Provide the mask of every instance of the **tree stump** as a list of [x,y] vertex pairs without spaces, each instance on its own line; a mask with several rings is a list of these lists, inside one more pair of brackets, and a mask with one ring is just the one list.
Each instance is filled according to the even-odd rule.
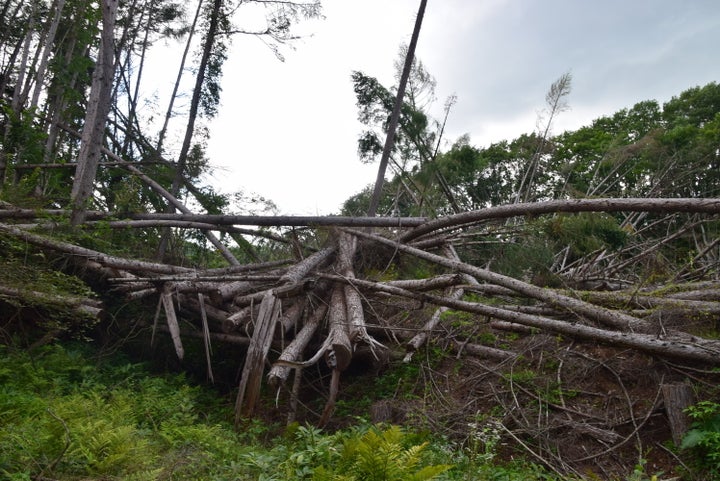
[[665,409],[668,419],[674,444],[679,447],[689,427],[689,418],[685,412],[686,408],[694,404],[694,395],[690,386],[684,383],[676,383],[672,384],[665,384],[661,386]]

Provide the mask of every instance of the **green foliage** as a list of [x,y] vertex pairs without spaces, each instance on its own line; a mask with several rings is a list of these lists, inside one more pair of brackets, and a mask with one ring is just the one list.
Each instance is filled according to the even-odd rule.
[[398,393],[402,393],[407,397],[413,397],[418,378],[420,374],[421,365],[416,362],[411,362],[393,366],[381,376],[376,377],[372,388],[374,398],[379,399],[391,398]]
[[344,442],[343,450],[331,462],[315,470],[312,480],[322,481],[337,480],[396,481],[418,481],[432,479],[449,469],[449,465],[422,465],[422,454],[427,446],[427,442],[417,445],[407,446],[407,436],[399,426],[392,426],[382,430],[373,427],[363,434],[352,436]]
[[128,364],[123,360],[95,365],[87,359],[83,349],[48,346],[32,358],[26,353],[2,348],[0,360],[0,418],[3,424],[0,433],[0,471],[7,476],[18,476],[25,472],[33,477],[40,475],[61,479],[80,476],[107,477],[121,477],[125,479],[157,479],[161,473],[174,479],[211,479],[215,476],[231,476],[231,462],[240,458],[236,437],[230,426],[220,423],[200,422],[201,397],[197,388],[190,388],[182,377],[150,378],[140,365]]
[[236,434],[230,425],[215,415],[219,399],[188,384],[183,376],[150,376],[142,365],[129,363],[125,357],[96,358],[87,345],[75,344],[66,347],[44,346],[33,355],[5,346],[0,346],[0,475],[5,479],[27,480],[45,477],[55,479],[198,480],[255,479],[267,481],[306,480],[398,480],[451,479],[553,480],[537,466],[517,461],[504,465],[494,464],[499,443],[498,430],[487,431],[488,424],[478,425],[478,438],[472,450],[461,449],[445,440],[412,433],[395,426],[359,426],[330,434],[311,426],[290,425],[283,436],[268,438],[269,424],[250,421]]
[[627,233],[619,225],[616,219],[606,214],[592,213],[581,213],[574,215],[557,215],[548,220],[545,225],[545,233],[559,246],[569,246],[572,255],[570,259],[575,259],[602,248],[613,250],[621,248],[626,243]]
[[658,481],[662,473],[658,473],[649,475],[646,468],[647,462],[644,458],[640,458],[634,468],[632,473],[626,478],[626,481]]
[[0,256],[4,259],[0,271],[0,285],[12,291],[9,295],[0,294],[0,310],[4,310],[5,319],[12,319],[12,313],[26,312],[27,316],[19,316],[5,326],[8,333],[22,333],[31,342],[33,337],[41,336],[48,332],[65,333],[77,337],[83,337],[98,323],[98,319],[90,312],[77,308],[83,298],[93,299],[95,295],[88,285],[77,277],[54,269],[52,265],[52,259],[9,236],[0,235]]
[[697,456],[697,462],[700,468],[707,471],[712,479],[720,479],[720,403],[712,401],[701,401],[685,410],[689,416],[693,420],[692,427],[684,437],[681,444],[681,449],[691,449]]

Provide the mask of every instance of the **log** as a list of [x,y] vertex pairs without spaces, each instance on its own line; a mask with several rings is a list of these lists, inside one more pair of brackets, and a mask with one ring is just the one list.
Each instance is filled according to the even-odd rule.
[[288,269],[286,273],[281,277],[280,282],[283,284],[292,284],[300,282],[304,278],[314,269],[319,268],[329,261],[330,257],[335,253],[335,247],[328,247],[309,256]]
[[505,287],[529,297],[545,302],[553,306],[561,307],[575,315],[579,314],[588,318],[618,329],[635,332],[651,332],[653,329],[651,324],[632,316],[595,305],[503,275],[453,259],[448,259],[444,257],[417,249],[373,234],[352,230],[356,235],[371,239],[417,257],[446,267],[458,272],[467,274],[479,280]]
[[456,348],[459,352],[463,351],[475,356],[501,361],[515,359],[518,355],[515,353],[487,346],[471,343],[462,344],[456,343]]
[[165,313],[168,327],[178,359],[182,361],[184,356],[184,349],[181,341],[179,324],[177,318],[173,302],[172,294],[167,285],[165,286],[161,294],[161,298]]
[[102,301],[89,298],[69,295],[64,295],[50,294],[43,292],[20,289],[0,285],[0,296],[4,296],[19,299],[24,303],[36,305],[39,304],[46,304],[50,306],[61,306],[67,308],[80,317],[84,317],[99,318],[103,311]]
[[567,212],[680,212],[714,214],[720,213],[720,199],[707,198],[599,198],[597,199],[573,199],[511,204],[502,205],[433,219],[411,230],[399,238],[401,242],[408,242],[435,231],[450,228],[455,228],[492,219],[504,219],[512,217]]
[[505,321],[494,320],[489,323],[490,328],[506,331],[527,334],[531,334],[535,329],[529,327],[524,325]]
[[256,304],[252,304],[228,316],[222,320],[221,330],[225,333],[231,333],[239,330],[250,323],[252,319],[256,319],[259,317],[260,303]]
[[277,323],[277,334],[283,339],[293,328],[297,328],[307,303],[307,298],[301,298],[292,303],[290,307],[282,312]]
[[0,231],[29,243],[38,247],[60,252],[85,260],[91,260],[105,267],[115,268],[133,272],[141,272],[146,273],[151,272],[163,274],[172,274],[192,272],[194,270],[189,268],[122,258],[104,254],[97,251],[48,238],[24,231],[13,226],[4,224],[0,224]]
[[344,232],[339,232],[338,237],[338,251],[335,269],[350,282],[343,287],[343,292],[346,311],[346,316],[348,327],[348,334],[350,342],[354,344],[360,341],[369,341],[370,337],[365,326],[364,313],[362,305],[362,300],[358,292],[352,285],[352,281],[355,277],[353,263],[357,247],[357,238]]
[[272,293],[268,291],[263,299],[248,350],[245,359],[238,391],[235,408],[235,426],[239,425],[242,416],[248,416],[253,413],[260,394],[260,389],[264,367],[273,338],[276,323],[280,313],[280,301],[274,297]]
[[330,348],[325,353],[325,359],[328,366],[336,370],[343,371],[348,367],[352,359],[353,347],[349,335],[349,328],[347,320],[343,286],[339,284],[334,287],[332,292],[328,314],[329,333],[328,334],[328,343]]
[[[720,365],[720,341],[706,339],[685,335],[669,335],[664,337],[639,333],[614,331],[528,314],[503,309],[478,303],[450,299],[426,293],[418,293],[377,283],[356,279],[353,284],[366,289],[384,292],[398,296],[416,299],[438,305],[443,305],[459,310],[476,313],[498,319],[548,331],[576,338],[596,341],[612,345],[636,349],[649,354],[691,361],[698,361],[712,365]],[[327,279],[342,282],[343,278],[339,276],[323,275]]]
[[216,285],[214,290],[207,292],[213,303],[219,303],[226,302],[237,296],[251,292],[256,292],[264,289],[258,287],[257,283],[247,280],[243,280],[220,285]]
[[268,375],[268,383],[274,387],[280,384],[284,384],[288,377],[290,370],[294,367],[298,369],[304,367],[305,363],[298,362],[327,312],[327,304],[321,303],[301,329],[291,343],[284,349],[279,358],[273,365]]
[[424,291],[433,290],[462,285],[464,281],[463,276],[456,274],[444,274],[435,277],[424,279],[401,280],[387,281],[386,284],[407,289],[418,291]]

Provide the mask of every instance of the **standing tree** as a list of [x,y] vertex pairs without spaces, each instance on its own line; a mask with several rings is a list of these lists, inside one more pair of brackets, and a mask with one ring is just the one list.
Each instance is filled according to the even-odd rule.
[[71,195],[72,212],[71,219],[71,225],[76,226],[85,221],[87,205],[92,193],[103,144],[106,121],[111,106],[113,83],[115,70],[114,57],[114,29],[119,0],[103,0],[101,4],[102,26],[100,42],[96,64],[93,74],[92,83],[81,140],[80,150],[77,161],[76,172]]

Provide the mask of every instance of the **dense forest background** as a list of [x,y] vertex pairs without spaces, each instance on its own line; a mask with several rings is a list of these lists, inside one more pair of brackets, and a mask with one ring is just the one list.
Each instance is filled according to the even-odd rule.
[[[271,201],[242,193],[220,194],[208,183],[207,122],[218,113],[223,65],[233,36],[257,35],[276,56],[293,40],[296,22],[321,16],[320,2],[250,1],[7,1],[0,2],[0,333],[2,344],[0,407],[2,422],[0,472],[12,479],[212,479],[359,479],[650,479],[656,472],[691,479],[718,479],[720,405],[717,384],[720,355],[720,84],[691,86],[671,99],[648,100],[599,118],[577,130],[553,134],[553,123],[569,106],[573,78],[567,72],[549,87],[536,131],[487,146],[473,146],[468,137],[444,140],[444,125],[457,99],[448,98],[441,120],[428,116],[436,80],[404,45],[399,51],[398,82],[406,58],[410,67],[385,181],[349,197],[336,216],[302,218],[277,215]],[[352,72],[360,122],[358,151],[361,161],[376,162],[384,151],[398,91],[363,72]],[[186,41],[167,106],[141,96],[152,81],[143,70],[154,44],[170,39]],[[136,363],[144,361],[155,371],[187,375],[153,381]],[[247,17],[263,19],[261,28],[241,24]],[[381,187],[378,209],[370,209],[372,193]],[[77,413],[103,411],[108,417],[94,419]],[[213,397],[188,384],[213,386]],[[397,470],[377,474],[382,463]]]

